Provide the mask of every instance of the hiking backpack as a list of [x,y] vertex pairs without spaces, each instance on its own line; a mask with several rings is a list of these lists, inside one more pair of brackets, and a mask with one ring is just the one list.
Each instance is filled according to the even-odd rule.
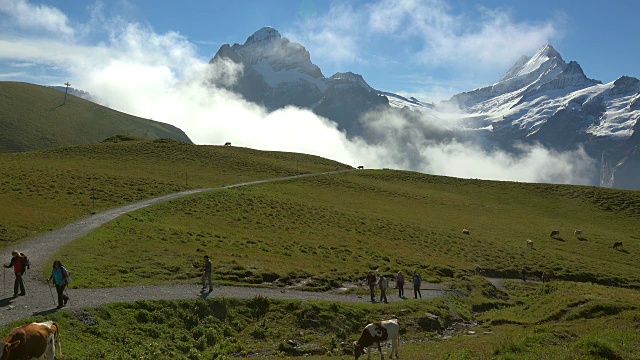
[[24,270],[29,269],[30,269],[30,261],[27,256],[23,253],[19,253],[19,255],[22,260],[23,268]]

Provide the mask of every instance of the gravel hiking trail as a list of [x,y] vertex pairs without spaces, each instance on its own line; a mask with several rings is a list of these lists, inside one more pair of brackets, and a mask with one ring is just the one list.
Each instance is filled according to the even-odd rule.
[[[263,183],[336,173],[355,170],[344,170],[313,174],[306,174],[248,182],[225,186],[184,191],[146,200],[111,209],[73,222],[62,228],[45,233],[14,246],[19,251],[28,255],[32,268],[26,271],[24,278],[26,296],[13,297],[13,284],[15,279],[12,268],[8,269],[3,268],[3,286],[0,298],[0,326],[27,317],[52,313],[58,311],[55,288],[50,287],[42,275],[42,270],[52,266],[48,263],[50,254],[56,251],[62,246],[86,234],[104,224],[124,214],[161,202],[207,191],[218,191],[226,189]],[[274,299],[322,300],[341,302],[370,302],[368,295],[341,294],[335,291],[323,292],[308,292],[287,288],[216,286],[211,293],[200,293],[200,284],[184,285],[142,286],[89,289],[66,289],[70,299],[65,309],[77,310],[87,307],[95,307],[105,303],[160,299],[173,300],[215,297],[252,298],[258,295]],[[424,299],[446,296],[448,288],[440,284],[423,284],[427,287],[421,291]],[[11,258],[11,248],[0,250],[0,263],[8,264]],[[403,301],[395,295],[387,295],[388,301]],[[411,296],[410,286],[405,286],[405,291]]]

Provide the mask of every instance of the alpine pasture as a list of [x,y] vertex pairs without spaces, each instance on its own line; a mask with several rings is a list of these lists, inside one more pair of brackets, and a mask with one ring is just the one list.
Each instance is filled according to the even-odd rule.
[[[639,245],[640,193],[593,187],[470,180],[391,170],[331,171],[343,164],[309,155],[258,151],[230,146],[197,146],[170,140],[111,142],[0,156],[0,202],[13,205],[1,207],[0,247],[18,247],[21,240],[89,214],[129,202],[191,188],[214,187],[296,174],[330,172],[318,176],[207,192],[162,203],[127,214],[51,254],[75,270],[74,287],[98,287],[184,283],[198,284],[202,255],[212,257],[215,283],[251,286],[292,286],[311,291],[324,291],[347,286],[362,294],[362,280],[369,269],[391,276],[401,269],[407,277],[416,269],[426,281],[446,283],[454,290],[444,299],[406,301],[387,304],[347,304],[263,299],[241,300],[213,298],[178,302],[148,301],[61,312],[25,320],[53,319],[62,325],[65,359],[110,358],[124,359],[286,357],[300,356],[349,358],[350,344],[368,322],[396,316],[401,326],[400,358],[485,359],[640,358],[638,333],[640,289]],[[552,270],[555,279],[544,284],[538,281],[542,272]],[[529,282],[516,281],[523,266],[528,270]],[[501,278],[502,287],[496,287],[483,277]],[[624,250],[611,249],[615,241],[623,241]],[[580,240],[573,235],[575,228],[584,230]],[[557,238],[548,237],[553,229],[561,230]],[[482,267],[482,276],[475,275],[474,265]],[[526,247],[526,239],[533,239],[535,248]],[[411,282],[404,289],[410,295]]]

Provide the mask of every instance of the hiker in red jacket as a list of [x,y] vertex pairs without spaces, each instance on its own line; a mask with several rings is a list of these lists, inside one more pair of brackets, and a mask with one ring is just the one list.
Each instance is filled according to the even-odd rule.
[[[27,268],[29,267],[25,256],[14,250],[12,253],[12,258],[9,265],[4,264],[4,268],[9,268],[13,267],[15,276],[14,287],[14,292],[13,297],[22,296],[26,294],[23,280],[23,276]],[[21,292],[18,295],[18,290]]]

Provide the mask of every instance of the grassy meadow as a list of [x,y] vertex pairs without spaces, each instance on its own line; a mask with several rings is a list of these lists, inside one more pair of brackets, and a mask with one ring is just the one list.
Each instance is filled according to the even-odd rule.
[[69,94],[64,104],[64,93],[48,87],[26,83],[0,81],[0,153],[31,151],[73,145],[97,143],[113,135],[124,134],[143,137],[148,139],[169,138],[192,143],[183,131],[171,125],[122,113]]
[[[639,253],[640,192],[578,186],[469,180],[392,170],[360,170],[212,191],[176,199],[128,213],[53,253],[75,272],[73,287],[98,287],[149,284],[198,283],[203,254],[213,257],[215,283],[253,286],[294,285],[313,292],[360,282],[369,268],[383,274],[418,270],[426,281],[445,282],[454,289],[447,298],[374,304],[353,304],[307,301],[279,301],[258,297],[248,300],[215,298],[180,301],[146,301],[108,304],[97,308],[57,312],[29,320],[51,319],[61,323],[64,359],[203,359],[268,358],[351,359],[351,344],[366,323],[396,316],[401,324],[401,359],[640,359],[640,267],[636,260]],[[313,156],[218,146],[197,146],[176,141],[160,140],[106,143],[0,156],[0,202],[14,205],[0,207],[0,246],[13,246],[28,237],[93,213],[92,188],[96,212],[115,206],[176,191],[224,185],[305,173],[320,173],[333,170],[339,163]],[[530,279],[537,279],[542,271],[553,270],[556,279],[548,283],[515,281],[522,267],[529,268]],[[483,275],[503,278],[504,288],[497,288],[483,277],[472,275],[475,263],[482,267]],[[622,251],[610,248],[615,240],[625,243]],[[554,228],[561,231],[557,240],[548,235]],[[582,239],[573,235],[574,229],[583,229]],[[534,241],[533,250],[527,247],[526,238]],[[15,323],[2,328],[6,334]],[[465,226],[471,235],[461,233]]]
[[[259,284],[276,280],[288,284],[305,279],[304,289],[326,290],[362,279],[369,268],[390,275],[402,269],[406,275],[417,268],[425,280],[439,282],[472,272],[475,264],[481,265],[484,275],[517,279],[522,268],[526,266],[531,277],[538,279],[543,271],[552,270],[558,279],[579,281],[636,288],[640,288],[640,271],[635,254],[640,253],[637,224],[640,219],[640,193],[590,187],[467,180],[391,170],[367,170],[338,173],[204,193],[163,203],[127,214],[62,249],[55,256],[62,259],[71,258],[85,277],[76,281],[78,287],[98,287],[197,281],[202,255],[207,254],[213,259],[215,281],[222,284]],[[624,251],[611,249],[614,241],[624,242]],[[548,236],[552,229],[560,229],[560,237],[555,239]],[[573,235],[573,229],[583,229],[580,240]],[[533,250],[526,246],[526,239],[534,240]],[[471,230],[470,236],[461,232],[463,226]]]
[[[571,282],[529,283],[506,281],[506,290],[500,291],[483,278],[471,276],[455,279],[454,286],[462,290],[445,299],[415,300],[385,304],[343,303],[290,300],[271,300],[261,297],[246,300],[215,298],[180,301],[145,301],[109,304],[95,308],[59,312],[29,319],[35,321],[51,319],[61,323],[64,359],[213,359],[264,358],[352,359],[352,342],[358,338],[364,324],[378,319],[397,318],[401,326],[400,359],[640,359],[640,330],[640,295],[634,290]],[[473,310],[482,303],[495,305],[482,313]],[[385,355],[391,350],[383,347]],[[372,358],[379,358],[375,350]]]
[[132,141],[110,142],[20,153],[0,154],[0,203],[12,206],[0,206],[0,248],[8,247],[37,234],[60,227],[74,220],[117,206],[174,192],[191,189],[212,187],[297,174],[330,171],[342,164],[315,156],[293,153],[258,151],[246,148],[217,146],[200,146],[167,139],[158,139],[153,141]]

